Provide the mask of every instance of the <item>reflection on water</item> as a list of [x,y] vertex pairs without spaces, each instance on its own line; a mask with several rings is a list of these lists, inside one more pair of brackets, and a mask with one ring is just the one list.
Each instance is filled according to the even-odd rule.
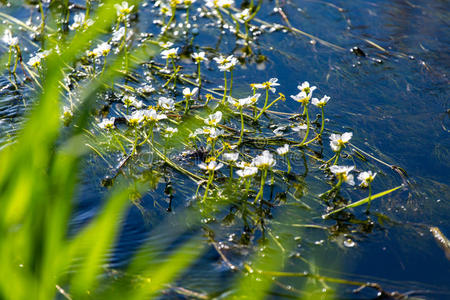
[[[248,83],[261,82],[277,76],[287,95],[295,94],[297,83],[307,80],[319,86],[319,94],[331,95],[332,99],[327,107],[330,128],[339,132],[350,130],[354,132],[354,144],[391,165],[401,166],[409,175],[410,189],[373,202],[371,220],[360,211],[351,219],[322,221],[317,211],[324,211],[325,205],[311,196],[324,191],[324,183],[298,176],[286,184],[278,182],[271,194],[272,199],[284,199],[286,190],[301,199],[288,208],[267,210],[267,222],[278,229],[279,234],[296,243],[287,269],[296,272],[309,269],[299,257],[313,258],[323,275],[379,282],[386,289],[404,292],[419,290],[429,299],[442,299],[450,296],[446,287],[450,286],[449,262],[429,231],[429,226],[438,226],[444,234],[450,235],[450,225],[448,221],[450,192],[448,181],[450,161],[448,72],[450,61],[448,26],[450,4],[446,1],[301,1],[279,2],[284,16],[273,11],[274,3],[265,3],[259,18],[280,24],[288,20],[294,26],[327,42],[322,43],[316,39],[282,31],[262,35],[252,49],[254,56],[236,70],[235,96],[247,96]],[[172,245],[180,242],[167,234],[159,223],[164,219],[166,225],[192,236],[201,231],[183,227],[177,216],[192,207],[192,197],[196,186],[180,174],[171,174],[174,191],[169,197],[166,178],[151,192],[145,195],[126,215],[118,242],[110,257],[110,267],[115,268],[126,265],[131,254],[143,243]],[[251,231],[241,219],[222,211],[216,218],[223,221],[207,225],[214,237],[203,231],[205,241],[219,243],[233,264],[239,265],[249,256],[252,248],[245,245],[259,245],[265,233],[245,232]],[[186,287],[214,294],[222,293],[233,275],[218,252],[211,246],[185,279],[181,280]],[[96,158],[86,161],[83,176],[89,179],[82,183],[79,193],[79,204],[72,221],[73,230],[82,227],[96,212],[105,189],[100,184],[111,169]],[[0,95],[0,123],[2,144],[13,135],[23,112],[23,92],[8,88],[8,81],[2,81]],[[207,32],[195,38],[193,47],[202,46],[225,53],[247,51],[240,46],[236,47],[234,35],[221,35],[216,28],[199,28]],[[381,172],[373,188],[379,190],[402,183],[397,173],[382,165],[377,165]],[[150,18],[141,17],[134,26],[144,31],[157,32]],[[277,109],[287,112],[298,112],[298,106],[288,101],[277,103]],[[212,63],[205,77],[222,84]],[[294,225],[305,220],[325,228],[301,228]],[[303,159],[299,159],[297,174],[305,173]],[[351,288],[342,288],[343,297],[352,297]],[[154,247],[152,255],[160,255],[167,249]],[[282,283],[296,286],[299,282],[292,279]],[[357,46],[361,51],[357,56],[349,50]],[[151,8],[145,7],[142,14],[151,13]],[[321,176],[311,171],[308,178]],[[327,156],[332,152],[324,146]],[[194,70],[195,65],[185,66]]]

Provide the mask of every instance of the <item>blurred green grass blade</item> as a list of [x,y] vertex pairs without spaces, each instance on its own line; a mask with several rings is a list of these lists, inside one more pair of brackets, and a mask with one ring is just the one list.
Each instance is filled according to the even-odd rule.
[[69,258],[79,260],[78,266],[76,266],[76,272],[71,280],[70,289],[72,294],[80,296],[84,294],[96,286],[99,280],[99,275],[102,273],[105,256],[113,244],[120,224],[119,220],[124,211],[127,204],[129,204],[128,197],[130,191],[120,186],[106,202],[105,206],[101,213],[75,237],[68,248]]

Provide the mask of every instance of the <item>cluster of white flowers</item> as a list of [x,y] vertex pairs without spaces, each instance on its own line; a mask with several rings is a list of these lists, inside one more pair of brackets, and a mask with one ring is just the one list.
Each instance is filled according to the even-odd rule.
[[223,72],[228,72],[234,69],[238,62],[237,58],[235,56],[231,55],[227,57],[225,57],[221,55],[220,57],[215,57],[214,60],[218,65],[219,70]]

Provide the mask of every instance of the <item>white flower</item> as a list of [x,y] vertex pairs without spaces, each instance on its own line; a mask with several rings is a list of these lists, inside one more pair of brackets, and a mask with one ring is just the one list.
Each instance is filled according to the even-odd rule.
[[142,87],[138,88],[138,92],[141,94],[150,94],[154,92],[155,92],[155,88],[150,84],[144,84]]
[[178,53],[179,47],[175,48],[173,48],[165,50],[164,49],[161,53],[162,58],[165,59],[174,59],[178,57]]
[[192,91],[188,88],[183,89],[183,94],[185,98],[190,98],[194,96],[198,91],[198,88],[197,87],[192,90]]
[[126,118],[130,126],[134,126],[133,127],[138,125],[144,120],[143,111],[139,110],[138,111],[134,111],[131,115],[127,115]]
[[85,14],[81,13],[79,13],[74,16],[74,21],[72,25],[70,26],[69,27],[70,30],[76,30],[79,28],[86,28],[93,25],[94,23],[92,19],[85,20]]
[[217,111],[217,112],[208,116],[204,121],[204,123],[210,126],[217,126],[218,124],[221,120],[223,115],[221,111]]
[[197,166],[200,166],[198,167],[209,172],[218,170],[223,167],[223,163],[218,163],[214,160],[213,160],[208,163],[209,164],[201,163]]
[[8,29],[6,29],[2,38],[2,41],[9,46],[17,46],[19,41],[17,37],[13,37],[11,31]]
[[353,185],[355,184],[354,180],[354,176],[352,174],[348,174],[354,169],[354,166],[340,166],[334,165],[330,167],[330,171],[340,180],[344,181],[350,185],[354,186]]
[[165,131],[164,137],[166,138],[170,138],[171,137],[176,133],[178,132],[178,129],[176,128],[171,127],[167,127],[164,131]]
[[370,171],[363,171],[365,172],[361,172],[358,176],[358,180],[360,180],[361,181],[360,186],[363,187],[368,187],[369,184],[373,181],[377,174],[378,173],[373,173]]
[[168,117],[164,114],[159,113],[154,109],[150,109],[148,110],[144,110],[142,114],[144,121],[149,122],[156,122],[163,119],[165,119]]
[[117,14],[120,17],[126,16],[126,15],[130,14],[134,7],[134,5],[133,5],[129,7],[129,6],[128,2],[124,1],[123,0],[122,4],[115,4],[114,7],[116,8]]
[[247,21],[250,17],[251,16],[250,11],[249,9],[246,9],[239,13],[237,13],[236,12],[235,17],[239,22],[243,23]]
[[71,109],[69,107],[65,106],[63,108],[63,113],[61,117],[64,120],[69,120],[73,117],[73,113]]
[[121,41],[125,33],[125,27],[121,26],[123,27],[121,27],[117,30],[113,32],[112,39],[113,42],[117,42]]
[[275,91],[277,90],[273,87],[275,86],[279,86],[278,79],[276,78],[271,78],[270,80],[260,84],[254,84],[250,85],[254,88],[259,89],[268,89],[273,93],[277,92]]
[[345,145],[352,137],[352,132],[347,132],[341,135],[337,134],[332,134],[330,137],[330,145],[333,151],[336,152],[340,151]]
[[208,59],[206,58],[205,53],[205,52],[201,51],[203,52],[195,53],[194,53],[191,55],[193,59],[194,59],[196,64],[197,64]]
[[320,100],[317,98],[313,98],[311,103],[316,106],[320,108],[326,105],[327,103],[330,99],[330,97],[326,95],[324,95]]
[[307,130],[307,124],[301,124],[301,125],[293,127],[292,128],[293,131],[295,132],[299,132],[301,130]]
[[245,98],[237,99],[235,99],[231,97],[228,97],[228,102],[238,109],[255,104],[259,98],[261,94],[259,93],[256,94]]
[[195,137],[201,134],[205,134],[209,136],[209,138],[213,139],[217,139],[220,136],[224,134],[224,131],[216,128],[217,127],[210,127],[204,126],[206,127],[196,129],[194,133],[189,136],[191,137]]
[[144,104],[143,105],[143,101],[140,101],[139,99],[139,101],[135,99],[132,103],[132,107],[133,106],[138,109],[141,109],[142,108]]
[[195,0],[184,0],[183,3],[187,6],[193,5],[191,4],[197,1]]
[[307,95],[312,94],[312,92],[318,87],[314,86],[310,87],[310,86],[309,82],[306,81],[304,82],[300,85],[299,84],[297,88],[301,91],[306,93]]
[[276,162],[273,158],[273,155],[267,150],[266,150],[261,153],[263,154],[258,156],[253,159],[252,164],[253,165],[261,169],[272,167],[276,164]]
[[227,57],[222,56],[214,58],[214,59],[218,65],[219,70],[224,72],[232,70],[237,64],[238,62],[237,58],[232,55],[231,55]]
[[99,45],[93,50],[96,54],[98,56],[107,56],[109,53],[111,49],[111,45],[110,45],[106,42],[103,43]]
[[136,97],[127,95],[125,95],[122,99],[122,101],[127,108],[134,105],[137,101]]
[[174,43],[173,43],[169,41],[165,42],[159,42],[159,46],[164,49],[166,50],[173,46]]
[[172,110],[174,109],[174,105],[175,103],[173,99],[172,98],[160,97],[158,100],[158,106],[165,110]]
[[294,100],[298,102],[304,104],[302,105],[306,105],[308,104],[310,99],[312,95],[311,93],[307,94],[306,92],[302,91],[295,95],[291,95],[290,97]]
[[109,118],[111,119],[105,118],[98,124],[99,127],[103,129],[110,130],[114,128],[114,126],[115,118],[113,117]]
[[232,162],[236,162],[238,160],[239,154],[238,152],[234,153],[224,153],[223,156],[223,160],[225,161]]
[[206,6],[212,8],[216,7],[221,8],[221,7],[225,8],[229,8],[230,6],[234,4],[234,0],[206,0]]
[[258,172],[258,168],[257,167],[247,166],[242,169],[235,172],[239,175],[238,176],[245,178],[250,177],[254,175]]
[[282,156],[287,154],[289,151],[289,146],[290,145],[286,144],[282,147],[280,147],[276,149],[277,153]]
[[27,63],[30,66],[36,68],[41,64],[41,57],[37,55],[32,57],[31,57]]

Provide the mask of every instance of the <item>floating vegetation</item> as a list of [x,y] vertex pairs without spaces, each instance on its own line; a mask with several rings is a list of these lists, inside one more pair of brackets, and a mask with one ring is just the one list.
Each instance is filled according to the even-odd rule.
[[[299,86],[294,94],[284,92],[284,84],[274,76],[263,82],[245,81],[235,75],[249,65],[263,63],[265,58],[258,50],[260,37],[288,29],[336,50],[342,48],[293,27],[289,22],[287,27],[257,19],[264,2],[244,1],[238,6],[231,0],[206,1],[178,0],[146,2],[87,1],[82,5],[38,0],[36,6],[23,6],[41,17],[26,23],[1,13],[7,27],[2,32],[2,42],[6,48],[5,72],[13,89],[40,96],[26,124],[36,129],[40,120],[48,127],[40,139],[47,142],[45,150],[56,148],[59,156],[71,156],[70,186],[75,190],[76,160],[89,158],[92,163],[106,166],[102,171],[103,191],[113,191],[111,203],[89,228],[109,228],[103,242],[91,258],[98,269],[88,268],[89,259],[83,260],[82,271],[68,280],[61,267],[52,274],[57,291],[69,300],[72,294],[112,295],[107,284],[93,279],[102,274],[151,287],[131,292],[124,290],[122,294],[141,300],[162,293],[182,295],[189,298],[212,299],[217,290],[209,294],[175,286],[176,278],[202,255],[204,249],[195,249],[200,241],[213,248],[226,268],[253,288],[259,287],[260,298],[273,290],[272,285],[289,294],[334,296],[335,284],[357,286],[356,293],[369,286],[380,295],[400,299],[404,295],[385,291],[379,284],[324,275],[314,265],[314,249],[320,248],[328,239],[340,242],[350,252],[358,247],[358,234],[348,228],[360,223],[364,233],[372,231],[374,223],[371,208],[375,200],[407,187],[406,173],[399,167],[390,165],[352,144],[353,132],[335,132],[326,116],[328,102],[341,100],[322,94],[306,77],[292,79]],[[99,268],[117,230],[116,226],[107,227],[107,222],[118,223],[113,214],[124,209],[125,198],[146,215],[143,199],[148,195],[161,192],[159,184],[164,185],[162,198],[169,198],[166,210],[172,212],[173,198],[178,189],[184,191],[187,219],[194,218],[192,227],[201,232],[203,240],[197,236],[172,252],[167,250],[168,261],[155,271],[149,264],[142,273],[139,265],[143,259],[138,257],[127,271]],[[372,185],[385,174],[375,163],[388,167],[400,175],[401,184],[377,190]],[[215,35],[233,42],[234,49],[212,48],[203,44],[202,35]],[[247,285],[236,283],[235,291],[228,287],[219,297],[250,295]],[[79,253],[89,258],[89,251],[75,243],[67,258],[76,259]],[[284,283],[283,278],[303,278],[314,283],[308,292],[306,280],[293,287]],[[92,242],[95,235],[93,229],[75,237],[82,244]],[[300,259],[302,270],[282,270],[289,259]],[[139,24],[151,14],[152,25],[147,32]],[[437,230],[431,230],[440,244],[448,240]],[[288,226],[292,231],[284,236],[278,235],[278,228]],[[352,51],[359,57],[367,55],[356,46]],[[313,234],[308,238],[306,230],[323,231],[322,235]],[[19,218],[6,225],[20,226],[23,219]],[[41,167],[55,159],[49,154]],[[52,174],[53,184],[58,184],[58,174]],[[287,19],[277,0],[276,9]],[[298,246],[305,247],[305,254],[296,252]],[[8,149],[14,146],[10,139],[4,146]],[[366,215],[361,215],[361,206],[366,205]],[[33,104],[31,95],[23,105]],[[34,130],[25,130],[30,140]],[[293,113],[283,110],[284,105],[288,105]],[[77,268],[66,262],[63,267]],[[19,145],[27,145],[18,136]],[[299,228],[305,231],[293,236]],[[32,275],[34,266],[27,267]],[[239,257],[229,257],[227,251]]]

